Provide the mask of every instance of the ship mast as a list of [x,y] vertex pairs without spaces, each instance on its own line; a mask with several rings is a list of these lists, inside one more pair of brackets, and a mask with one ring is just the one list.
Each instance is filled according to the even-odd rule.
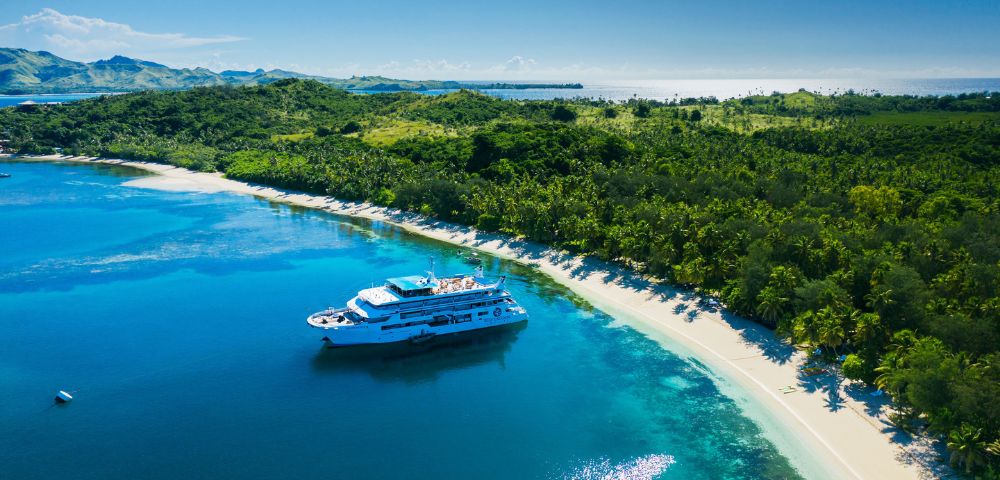
[[430,266],[430,270],[426,273],[428,273],[428,281],[430,282],[434,282],[436,281],[435,270],[435,260],[433,256],[429,257]]

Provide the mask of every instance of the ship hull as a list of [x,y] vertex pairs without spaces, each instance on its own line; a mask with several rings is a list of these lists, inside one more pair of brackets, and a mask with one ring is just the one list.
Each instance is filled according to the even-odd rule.
[[443,324],[435,326],[428,323],[409,326],[393,326],[393,328],[383,329],[384,325],[376,323],[345,326],[336,325],[330,326],[324,326],[310,325],[323,332],[325,341],[329,347],[345,347],[403,342],[421,342],[432,336],[443,336],[515,324],[528,320],[528,315],[522,311],[505,311],[500,315],[490,314],[464,322]]

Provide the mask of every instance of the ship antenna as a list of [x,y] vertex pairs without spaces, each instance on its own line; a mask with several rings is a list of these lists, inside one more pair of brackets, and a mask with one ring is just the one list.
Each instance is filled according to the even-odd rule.
[[429,258],[430,264],[429,279],[430,283],[436,281],[435,272],[435,260],[433,256],[430,256]]

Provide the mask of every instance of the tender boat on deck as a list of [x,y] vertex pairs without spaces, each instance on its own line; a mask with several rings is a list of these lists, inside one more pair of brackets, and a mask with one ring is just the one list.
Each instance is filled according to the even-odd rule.
[[415,344],[429,341],[436,336],[506,325],[528,320],[526,310],[517,304],[505,287],[505,276],[493,281],[486,280],[480,267],[474,275],[456,275],[438,279],[429,271],[427,276],[410,276],[387,279],[386,285],[362,290],[348,302],[345,308],[324,310],[308,317],[307,321],[310,326],[324,330],[324,340],[331,346],[343,346],[410,341]]

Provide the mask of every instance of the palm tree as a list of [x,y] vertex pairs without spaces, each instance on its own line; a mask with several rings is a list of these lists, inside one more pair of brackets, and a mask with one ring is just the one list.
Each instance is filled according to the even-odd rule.
[[831,307],[827,306],[818,312],[819,320],[819,339],[821,344],[832,348],[835,354],[837,354],[837,347],[843,344],[846,338],[846,333],[840,316]]
[[882,364],[873,370],[877,375],[875,381],[875,386],[880,390],[892,393],[893,395],[898,394],[895,374],[897,370],[895,364],[898,362],[894,354],[889,354],[883,359]]
[[958,429],[952,430],[949,434],[949,438],[947,444],[947,448],[952,452],[950,462],[953,466],[957,464],[965,465],[965,474],[971,474],[974,467],[985,463],[984,453],[987,448],[986,442],[982,437],[982,429],[978,429],[967,423],[963,423]]
[[881,317],[876,313],[863,313],[858,318],[854,332],[854,341],[860,344],[868,343],[874,340],[881,338],[884,334],[884,326]]
[[795,288],[798,284],[798,279],[791,268],[783,266],[775,266],[770,275],[769,285],[778,287],[786,291],[789,291]]
[[808,262],[810,254],[813,244],[812,239],[806,236],[797,236],[790,242],[796,252],[799,261],[802,263]]
[[798,315],[794,320],[792,335],[795,343],[807,343],[814,346],[817,342],[818,335],[818,317],[811,309]]
[[890,289],[882,288],[880,289],[874,289],[865,296],[865,299],[869,307],[876,311],[880,311],[884,308],[893,304],[895,301],[892,297],[893,291]]
[[996,456],[1000,456],[1000,439],[999,439],[987,444],[986,449],[987,453]]
[[764,319],[772,324],[776,324],[778,319],[785,313],[785,307],[789,301],[789,298],[781,296],[773,287],[767,287],[761,291],[758,297],[758,304],[756,308],[757,313]]
[[878,373],[875,382],[877,388],[897,394],[902,386],[897,380],[900,379],[894,375],[906,367],[909,351],[917,340],[916,333],[911,330],[906,329],[895,333],[890,344],[886,347],[885,354],[879,367],[875,368],[875,372]]

